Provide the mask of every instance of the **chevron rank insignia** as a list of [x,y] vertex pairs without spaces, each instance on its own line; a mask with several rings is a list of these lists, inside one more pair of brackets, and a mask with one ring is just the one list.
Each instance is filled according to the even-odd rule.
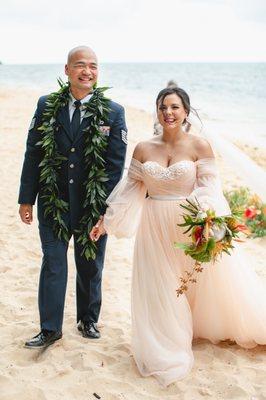
[[128,143],[127,136],[127,131],[126,131],[122,129],[121,132],[121,137],[122,141],[126,144]]

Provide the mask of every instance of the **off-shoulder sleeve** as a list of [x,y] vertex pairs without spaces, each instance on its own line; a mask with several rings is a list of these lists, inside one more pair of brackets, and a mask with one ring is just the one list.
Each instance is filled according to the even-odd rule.
[[142,164],[136,159],[132,158],[127,176],[120,181],[115,187],[107,199],[107,208],[104,217],[104,227],[108,234],[113,234],[117,237],[130,237],[134,235],[137,229],[139,222],[143,204],[146,196],[146,188],[143,181]]
[[197,161],[196,160],[197,174],[195,185],[193,191],[189,197],[191,200],[196,197],[199,202],[204,209],[210,208],[214,210],[217,216],[227,215],[231,214],[230,208],[224,196],[217,166],[214,158],[205,158]]

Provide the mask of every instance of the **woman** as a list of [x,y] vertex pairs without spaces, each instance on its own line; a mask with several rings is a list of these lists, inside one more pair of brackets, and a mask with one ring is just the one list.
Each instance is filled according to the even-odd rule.
[[[187,197],[194,198],[214,209],[218,215],[228,215],[230,211],[220,186],[213,152],[208,142],[204,139],[185,133],[182,128],[190,111],[189,96],[180,88],[166,88],[159,93],[156,103],[159,121],[163,127],[163,133],[137,145],[134,152],[127,178],[120,182],[109,197],[107,202],[109,206],[103,219],[98,222],[89,235],[94,241],[107,232],[118,236],[131,236],[137,231],[134,254],[132,286],[132,351],[140,373],[145,376],[154,375],[164,387],[185,376],[193,365],[192,338],[206,338],[215,343],[223,340],[230,339],[247,348],[266,343],[266,299],[264,287],[254,271],[246,265],[245,258],[236,250],[232,256],[223,256],[222,260],[214,265],[208,265],[198,277],[196,284],[191,286],[187,293],[177,298],[175,292],[178,285],[178,278],[186,270],[192,268],[193,261],[184,255],[181,250],[174,248],[174,242],[184,242],[183,229],[176,225],[182,221],[180,204]],[[149,197],[145,198],[148,190]]]
[[[163,128],[158,119],[157,112],[156,115],[153,128],[154,128],[154,135],[157,135],[162,134],[163,130]],[[169,80],[166,87],[169,88],[178,88],[178,84],[173,80]],[[183,124],[183,130],[188,133],[191,127],[191,123],[188,121],[186,121],[186,124]]]

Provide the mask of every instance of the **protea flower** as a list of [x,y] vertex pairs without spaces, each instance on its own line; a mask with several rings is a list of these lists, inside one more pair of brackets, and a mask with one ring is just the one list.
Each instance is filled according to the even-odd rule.
[[[221,241],[225,236],[226,232],[226,228],[225,224],[213,224],[209,229],[208,234],[209,234],[208,236],[213,238],[215,241],[216,242]],[[205,228],[204,229],[205,231]]]

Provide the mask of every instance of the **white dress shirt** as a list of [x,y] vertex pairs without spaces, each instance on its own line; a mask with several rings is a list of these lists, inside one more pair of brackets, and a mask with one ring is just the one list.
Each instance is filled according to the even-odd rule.
[[[70,121],[72,120],[73,115],[76,108],[74,104],[75,101],[77,101],[77,98],[76,100],[70,91],[69,109],[69,113]],[[81,121],[80,121],[81,123],[84,116],[85,112],[85,107],[84,109],[83,104],[89,101],[92,96],[92,94],[88,94],[87,96],[80,100],[81,104],[80,108],[81,116]]]

